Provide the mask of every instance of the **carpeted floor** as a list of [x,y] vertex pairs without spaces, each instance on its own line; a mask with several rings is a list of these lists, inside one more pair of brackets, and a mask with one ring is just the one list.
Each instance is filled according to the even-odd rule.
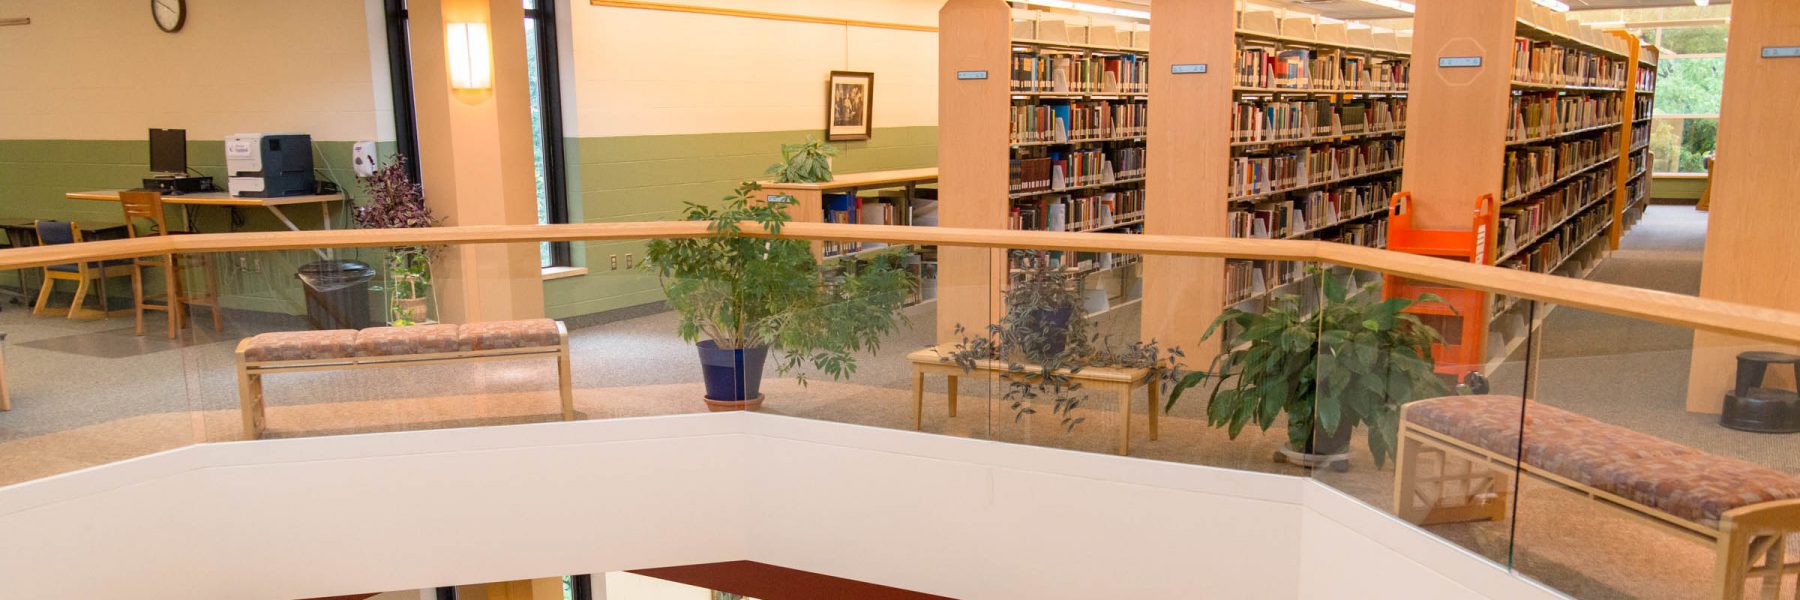
[[[7,359],[15,409],[0,416],[0,484],[22,481],[197,442],[238,439],[239,419],[231,352],[237,340],[261,328],[229,322],[227,332],[193,331],[181,342],[132,335],[130,319],[82,322],[30,318],[22,307],[7,306],[0,314],[0,330],[9,333]],[[1580,598],[1697,598],[1710,586],[1711,547],[1693,538],[1566,491],[1527,480],[1519,491],[1516,517],[1505,521],[1435,526],[1432,531]],[[1710,417],[1682,411],[1689,337],[1685,330],[1564,308],[1551,314],[1543,329],[1540,400],[1695,447],[1800,473],[1800,436],[1774,437],[1723,431]],[[269,376],[267,380],[269,436],[287,437],[547,421],[557,419],[554,366],[548,360]],[[704,411],[693,348],[676,338],[673,315],[663,313],[577,330],[571,340],[580,418],[614,418]],[[807,387],[771,373],[765,384],[766,412],[894,428],[912,427],[911,376],[903,354],[930,344],[935,322],[933,303],[906,309],[910,324],[886,341],[878,354],[864,356],[854,377],[842,382],[811,372]],[[1380,507],[1390,505],[1393,467],[1375,468],[1359,435],[1349,473],[1313,472],[1270,460],[1283,440],[1281,424],[1267,434],[1250,427],[1236,440],[1205,424],[1203,401],[1185,398],[1163,420],[1161,440],[1149,441],[1142,393],[1133,404],[1133,457],[1315,477]],[[1113,399],[1089,398],[1081,425],[1066,432],[1044,406],[1037,415],[1015,415],[996,380],[963,377],[959,417],[947,417],[942,379],[928,380],[923,429],[928,432],[1098,452],[1112,452],[1118,424]],[[1590,275],[1596,280],[1687,293],[1696,291],[1705,216],[1687,207],[1654,206],[1617,252]],[[1131,305],[1103,316],[1101,330],[1136,336],[1139,307]],[[1515,361],[1494,374],[1496,388],[1521,379]]]

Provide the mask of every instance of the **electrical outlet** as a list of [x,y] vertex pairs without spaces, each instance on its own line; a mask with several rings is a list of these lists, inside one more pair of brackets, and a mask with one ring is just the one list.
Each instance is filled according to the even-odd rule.
[[628,252],[625,256],[625,265],[628,270],[634,268],[633,255]]
[[618,255],[610,255],[610,270],[618,270]]

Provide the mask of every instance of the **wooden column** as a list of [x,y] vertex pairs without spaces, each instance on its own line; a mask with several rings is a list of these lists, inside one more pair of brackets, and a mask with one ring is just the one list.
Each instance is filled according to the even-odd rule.
[[[1800,58],[1763,58],[1760,51],[1767,46],[1800,46],[1800,4],[1789,0],[1738,0],[1733,3],[1712,191],[1713,197],[1706,240],[1700,296],[1790,311],[1800,311],[1800,228],[1796,218],[1795,190],[1800,190],[1800,139],[1789,125],[1800,120]],[[1734,378],[1736,353],[1756,349],[1797,351],[1715,334],[1696,332],[1686,408],[1692,412],[1718,413]]]
[[[1511,79],[1511,55],[1516,19],[1514,0],[1417,0],[1414,20],[1413,69],[1410,80],[1402,190],[1412,191],[1415,205],[1414,226],[1427,229],[1468,230],[1476,198],[1487,193],[1501,199]],[[1480,67],[1439,68],[1440,57],[1481,57]]]
[[[1152,17],[1150,92],[1147,145],[1146,234],[1227,237],[1227,200],[1236,15],[1234,0],[1187,0],[1156,5]],[[1142,338],[1158,340],[1165,347],[1181,346],[1191,360],[1206,361],[1211,354],[1199,351],[1199,338],[1222,309],[1225,289],[1223,260],[1158,256],[1144,257],[1144,296],[1141,321]],[[1205,64],[1207,73],[1172,74],[1172,65]]]
[[[515,0],[415,0],[409,3],[410,35],[422,181],[428,205],[449,225],[527,225],[536,223],[536,197],[522,3]],[[439,319],[447,323],[542,317],[544,306],[537,244],[452,246],[432,268],[440,308]],[[485,90],[455,90],[450,87],[444,26],[459,22],[487,22],[491,38],[492,88]]]
[[[1009,204],[1008,194],[1010,63],[1010,8],[1000,0],[947,0],[940,11],[939,47],[939,224],[946,227],[1006,229]],[[1003,251],[969,248],[941,247],[939,253],[938,339],[941,343],[958,339],[953,330],[959,325],[978,333],[1000,317],[1000,286],[1007,266]],[[985,78],[974,78],[973,72],[985,72]]]
[[[1626,31],[1616,30],[1609,34],[1626,41],[1628,45],[1627,75],[1621,110],[1620,145],[1621,159],[1615,164],[1616,184],[1610,210],[1612,221],[1608,233],[1608,249],[1614,251],[1619,248],[1625,230],[1624,211],[1630,200],[1628,188],[1633,171],[1629,158],[1633,147],[1633,130],[1637,127],[1635,109],[1637,96],[1637,81],[1640,71],[1644,66],[1640,61],[1643,50],[1640,39]],[[1643,125],[1647,130],[1650,125]]]

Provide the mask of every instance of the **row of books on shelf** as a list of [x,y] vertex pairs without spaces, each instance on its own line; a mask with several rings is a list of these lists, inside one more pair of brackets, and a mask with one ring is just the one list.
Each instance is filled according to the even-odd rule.
[[1399,130],[1405,123],[1405,101],[1396,99],[1336,102],[1327,100],[1284,101],[1265,101],[1241,100],[1234,105],[1232,140],[1236,142],[1259,142],[1361,134]]
[[1011,85],[1013,91],[1026,92],[1080,93],[1145,93],[1148,88],[1148,57],[1132,54],[1093,55],[1043,50],[1041,53],[1017,52],[1013,53]]
[[1387,242],[1388,220],[1383,217],[1366,222],[1355,223],[1336,228],[1331,234],[1322,236],[1318,239],[1342,244],[1376,248],[1385,248]]
[[1009,168],[1010,188],[1012,193],[1035,193],[1057,191],[1086,186],[1107,184],[1143,178],[1146,172],[1146,151],[1144,147],[1113,148],[1046,152],[1039,156],[1029,156],[1012,160]]
[[1651,131],[1649,127],[1635,127],[1631,129],[1631,143],[1629,148],[1635,149],[1644,146],[1649,143]]
[[1502,208],[1497,218],[1496,245],[1501,256],[1511,254],[1574,214],[1604,200],[1616,189],[1616,173],[1603,169],[1582,175],[1550,192],[1537,196],[1526,202],[1510,204]]
[[1650,96],[1639,96],[1634,98],[1635,105],[1633,113],[1633,120],[1639,120],[1651,118],[1653,114],[1653,108],[1654,98]]
[[1230,304],[1237,304],[1253,298],[1268,294],[1274,289],[1297,282],[1304,276],[1303,263],[1290,261],[1244,260],[1228,260],[1225,264],[1225,303]]
[[1014,200],[1009,213],[1009,228],[1015,230],[1060,231],[1081,232],[1101,229],[1130,228],[1140,229],[1144,219],[1144,190],[1140,188],[1087,194],[1047,196],[1029,200]]
[[1514,81],[1552,85],[1621,88],[1625,85],[1626,63],[1621,60],[1583,49],[1520,37],[1515,39],[1513,58]]
[[1066,270],[1072,275],[1083,275],[1097,271],[1120,268],[1141,263],[1141,255],[1109,252],[1076,252],[1056,250],[1034,250],[1009,252],[1008,267],[1015,275],[1008,280],[1016,283],[1018,271],[1044,266],[1052,269]]
[[1630,153],[1627,157],[1629,166],[1626,172],[1627,176],[1631,176],[1639,173],[1645,171],[1645,167],[1650,163],[1650,152],[1648,148]]
[[1616,98],[1585,95],[1559,96],[1553,92],[1546,94],[1527,94],[1512,97],[1510,101],[1510,116],[1507,138],[1509,142],[1532,140],[1607,125],[1615,125],[1620,122],[1619,103]]
[[1267,156],[1240,156],[1232,158],[1227,193],[1234,198],[1277,193],[1400,167],[1404,157],[1404,141],[1399,139],[1379,139],[1347,144],[1306,146]]
[[1546,273],[1553,271],[1562,265],[1564,260],[1590,241],[1596,238],[1608,224],[1609,211],[1603,210],[1589,210],[1577,217],[1567,226],[1562,227],[1534,246],[1504,262],[1500,266]]
[[1321,50],[1302,48],[1278,48],[1270,46],[1247,45],[1237,48],[1234,85],[1255,88],[1302,89],[1321,89],[1355,91],[1404,91],[1409,80],[1410,61],[1402,59],[1377,58],[1335,50]]
[[1071,101],[1067,102],[1012,105],[1011,110],[1011,142],[1015,144],[1026,143],[1063,142],[1143,136],[1147,131],[1147,102],[1094,101]]
[[1638,92],[1654,93],[1657,81],[1657,72],[1656,68],[1643,68],[1638,71],[1636,84],[1635,85]]
[[1504,173],[1504,196],[1509,199],[1542,190],[1561,179],[1617,156],[1619,152],[1617,131],[1606,131],[1601,136],[1566,140],[1553,145],[1521,147],[1506,150]]
[[1263,202],[1227,212],[1229,236],[1239,238],[1276,239],[1291,238],[1326,227],[1380,213],[1397,187],[1392,179],[1315,191],[1295,195],[1280,201]]

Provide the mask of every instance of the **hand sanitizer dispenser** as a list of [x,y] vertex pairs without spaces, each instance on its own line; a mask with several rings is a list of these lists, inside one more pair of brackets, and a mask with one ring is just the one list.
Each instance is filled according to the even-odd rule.
[[229,135],[225,142],[229,193],[236,197],[269,198],[312,194],[315,186],[310,136],[305,134],[252,134]]

